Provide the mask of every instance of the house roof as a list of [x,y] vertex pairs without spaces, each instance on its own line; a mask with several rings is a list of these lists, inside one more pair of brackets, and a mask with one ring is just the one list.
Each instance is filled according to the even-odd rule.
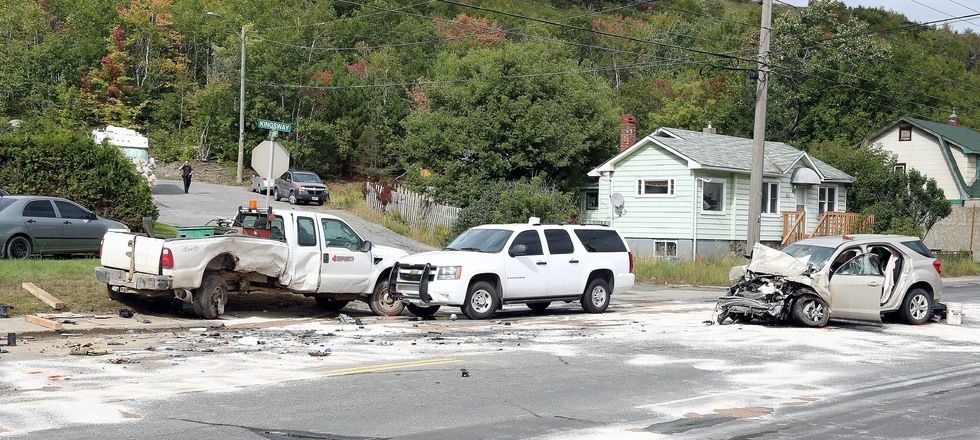
[[[596,175],[600,171],[611,170],[618,161],[628,156],[638,149],[651,142],[658,144],[682,158],[694,163],[688,165],[694,168],[705,168],[726,169],[735,172],[750,173],[752,166],[752,139],[664,127],[651,134],[592,171],[589,175]],[[804,160],[810,166],[826,181],[851,183],[855,179],[851,176],[785,143],[766,141],[765,149],[764,174],[775,175],[788,173],[797,162]]]
[[964,126],[954,126],[947,123],[930,121],[906,116],[904,116],[880,129],[867,137],[865,143],[873,139],[878,137],[898,124],[904,122],[917,127],[935,136],[944,138],[947,141],[957,145],[967,154],[980,154],[980,133],[974,130]]

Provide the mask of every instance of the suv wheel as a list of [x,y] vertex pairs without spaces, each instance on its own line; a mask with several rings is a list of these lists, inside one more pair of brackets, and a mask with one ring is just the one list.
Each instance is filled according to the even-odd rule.
[[916,288],[909,291],[903,300],[900,312],[900,317],[909,324],[918,325],[926,323],[931,318],[933,301],[930,294],[922,288]]
[[378,316],[396,316],[402,313],[404,309],[404,304],[397,300],[392,299],[389,293],[388,282],[378,282],[375,287],[374,293],[368,298],[368,304],[372,312]]
[[588,285],[581,299],[581,303],[584,310],[589,313],[601,313],[605,311],[609,305],[610,293],[610,289],[608,283],[604,280],[600,278],[594,278]]
[[804,295],[794,300],[792,308],[792,315],[799,324],[808,327],[823,327],[829,321],[830,311],[826,303],[818,297],[811,295]]
[[413,315],[424,318],[430,318],[440,309],[440,305],[426,306],[421,306],[413,304],[408,304],[406,307]]
[[289,195],[289,202],[291,205],[295,205],[298,203],[298,199],[296,198],[295,193],[291,191]]
[[494,285],[485,281],[480,281],[472,284],[467,294],[465,303],[462,307],[462,311],[468,318],[476,320],[490,318],[500,306],[500,300],[498,294]]

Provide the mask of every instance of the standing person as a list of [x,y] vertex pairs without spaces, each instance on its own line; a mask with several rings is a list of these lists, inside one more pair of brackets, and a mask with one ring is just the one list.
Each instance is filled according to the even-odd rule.
[[185,161],[181,168],[185,194],[188,193],[189,187],[191,182],[193,170],[188,161]]

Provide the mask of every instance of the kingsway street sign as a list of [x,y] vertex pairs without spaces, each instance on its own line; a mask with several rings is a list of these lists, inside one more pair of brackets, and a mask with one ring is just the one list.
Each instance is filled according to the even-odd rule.
[[283,122],[274,121],[259,119],[258,122],[258,128],[261,129],[271,130],[279,132],[287,133],[291,133],[292,124]]

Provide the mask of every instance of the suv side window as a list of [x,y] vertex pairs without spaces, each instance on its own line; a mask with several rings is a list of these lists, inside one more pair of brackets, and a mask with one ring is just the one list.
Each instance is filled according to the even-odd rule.
[[554,255],[561,254],[570,254],[574,252],[574,246],[567,231],[560,229],[548,229],[544,231],[548,246],[549,253]]
[[526,251],[525,256],[543,255],[541,240],[536,230],[526,230],[517,235],[513,242],[511,247],[521,244],[526,245]]
[[626,246],[620,238],[616,231],[608,229],[576,229],[574,232],[588,252],[626,252]]
[[882,276],[880,262],[880,258],[877,254],[867,253],[858,256],[845,263],[836,273],[836,275],[859,275]]
[[931,251],[922,241],[918,240],[914,240],[910,241],[901,242],[904,246],[927,258],[935,258],[934,254]]
[[25,217],[57,218],[51,201],[47,200],[36,200],[28,203],[25,207],[23,213],[24,218]]

